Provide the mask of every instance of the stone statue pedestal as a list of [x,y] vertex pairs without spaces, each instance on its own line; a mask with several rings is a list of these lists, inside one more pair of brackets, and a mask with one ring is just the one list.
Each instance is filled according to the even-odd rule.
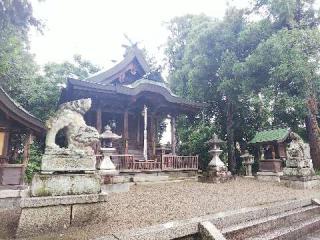
[[36,197],[47,196],[58,196],[73,195],[92,194],[96,194],[101,192],[100,180],[100,176],[97,174],[73,174],[67,173],[69,174],[37,174],[33,177],[32,181],[31,190],[31,195]]
[[286,162],[286,167],[283,169],[284,175],[281,179],[281,180],[286,186],[297,189],[310,189],[314,187],[319,186],[320,184],[319,178],[315,175],[315,172],[313,168],[312,161],[311,159],[306,159],[299,157],[290,157]]
[[46,149],[45,153],[42,158],[41,168],[41,172],[49,174],[56,172],[78,172],[82,171],[89,172],[93,172],[97,169],[95,167],[96,161],[96,157],[93,153],[91,154],[84,154],[80,152],[75,152],[68,149],[60,149],[56,150],[52,149]]
[[256,176],[257,180],[261,181],[274,182],[280,182],[280,177],[283,176],[282,167],[282,160],[278,159],[264,159],[266,160],[261,160],[259,164],[259,171]]
[[223,166],[217,167],[219,166],[208,166],[207,170],[202,174],[204,175],[200,177],[200,181],[202,182],[213,183],[221,183],[226,182],[233,179],[231,172],[229,172],[225,166],[221,167]]
[[[95,128],[86,125],[83,116],[91,107],[92,102],[91,99],[80,99],[60,105],[58,111],[46,123],[48,130],[46,138],[46,146],[45,153],[42,158],[41,167],[41,173],[34,176],[32,181],[31,190],[31,196],[35,197],[54,196],[76,195],[89,194],[97,194],[101,192],[100,177],[96,172],[96,157],[92,146],[99,141],[99,133]],[[55,143],[56,136],[60,130],[64,130],[68,148],[61,148]]]

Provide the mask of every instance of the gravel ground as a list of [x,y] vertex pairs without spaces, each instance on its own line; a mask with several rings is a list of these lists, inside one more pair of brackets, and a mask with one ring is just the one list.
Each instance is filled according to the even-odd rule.
[[194,182],[184,182],[160,184],[132,186],[129,192],[123,193],[117,193],[110,195],[110,200],[102,205],[100,209],[101,213],[96,219],[96,223],[89,226],[78,228],[72,227],[58,234],[47,235],[29,239],[35,240],[72,239],[90,239],[119,231],[135,228],[139,228],[175,220],[179,220],[204,215],[211,214],[222,211],[237,209],[245,207],[261,205],[269,203],[295,199],[305,198],[320,197],[320,189],[306,190],[296,190],[284,187],[276,183],[270,183],[260,182],[250,179],[239,178],[235,181],[221,184],[210,184]]

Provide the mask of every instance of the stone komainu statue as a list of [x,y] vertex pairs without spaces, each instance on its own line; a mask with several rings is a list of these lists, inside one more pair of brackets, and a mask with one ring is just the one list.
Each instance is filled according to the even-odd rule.
[[299,158],[304,159],[305,157],[305,144],[302,138],[297,134],[293,132],[291,132],[290,135],[290,139],[292,140],[287,150],[288,159],[289,158]]
[[55,143],[56,136],[61,129],[65,129],[66,138],[68,146],[67,149],[73,152],[81,152],[88,154],[92,154],[92,148],[91,146],[99,141],[99,135],[98,131],[94,128],[86,125],[83,116],[91,107],[92,102],[90,98],[88,99],[82,99],[69,102],[60,105],[57,112],[46,123],[48,130],[46,140],[46,150],[55,151],[64,150]]

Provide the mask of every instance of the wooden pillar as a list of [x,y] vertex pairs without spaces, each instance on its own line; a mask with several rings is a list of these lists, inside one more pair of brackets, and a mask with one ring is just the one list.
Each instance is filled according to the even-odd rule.
[[172,154],[175,155],[176,155],[176,125],[175,116],[171,116],[171,138]]
[[0,134],[0,164],[2,163],[6,163],[8,162],[8,158],[9,140],[10,136],[9,129],[4,129],[4,131],[1,131]]
[[123,130],[124,146],[125,154],[128,154],[128,110],[125,110],[124,115]]
[[147,147],[148,149],[147,143],[148,141],[147,140],[148,132],[147,134],[148,115],[148,109],[146,105],[144,105],[144,113],[143,111],[144,117],[144,137],[143,154],[146,161],[148,158],[148,152]]
[[102,131],[102,113],[101,108],[98,108],[96,112],[96,128],[99,133],[103,132]]
[[139,114],[137,116],[137,143],[139,146],[140,142],[140,137],[141,139],[140,134],[140,130],[141,132],[140,125],[140,121],[141,117],[140,116],[140,111]]
[[152,154],[154,158],[156,154],[156,120],[155,116],[153,116],[151,117],[151,121],[150,130],[151,138]]

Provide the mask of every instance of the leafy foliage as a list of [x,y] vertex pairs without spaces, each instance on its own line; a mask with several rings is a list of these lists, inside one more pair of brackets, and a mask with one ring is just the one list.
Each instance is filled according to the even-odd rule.
[[[260,127],[285,124],[306,137],[304,122],[308,112],[305,102],[311,92],[319,92],[319,32],[316,27],[319,23],[319,12],[315,7],[313,0],[256,0],[250,9],[241,9],[229,8],[222,20],[213,19],[202,15],[198,16],[188,15],[173,19],[169,24],[168,28],[170,32],[166,52],[169,68],[169,81],[174,91],[182,96],[186,96],[191,99],[209,103],[201,117],[206,126],[212,126],[221,137],[228,140],[228,147],[229,163],[233,169],[235,159],[239,162],[240,149],[235,147],[238,142],[242,150],[246,147],[246,143]],[[179,135],[191,136],[195,132],[202,130],[202,126],[191,122],[188,128],[183,124],[179,122],[178,128],[183,128],[183,132],[178,130]],[[198,144],[194,144],[194,139],[187,138],[180,136],[181,146],[190,145],[201,146],[206,141],[197,137]],[[205,154],[206,149],[199,147],[196,152],[201,155]]]

